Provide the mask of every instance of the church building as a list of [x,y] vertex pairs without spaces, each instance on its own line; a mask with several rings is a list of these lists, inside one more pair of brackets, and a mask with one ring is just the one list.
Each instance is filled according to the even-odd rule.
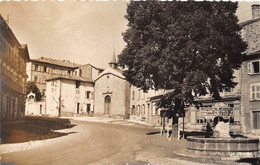
[[95,85],[95,92],[94,107],[95,115],[106,115],[112,117],[116,117],[129,118],[130,96],[130,85],[126,80],[122,73],[123,73],[121,69],[118,68],[118,65],[116,61],[116,57],[114,53],[112,60],[109,64],[109,67],[104,70],[94,81]]

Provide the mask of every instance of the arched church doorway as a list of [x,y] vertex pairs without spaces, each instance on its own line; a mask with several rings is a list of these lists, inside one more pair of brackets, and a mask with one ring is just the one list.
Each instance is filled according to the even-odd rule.
[[109,114],[111,105],[111,98],[108,94],[105,98],[104,109],[104,113],[105,115]]

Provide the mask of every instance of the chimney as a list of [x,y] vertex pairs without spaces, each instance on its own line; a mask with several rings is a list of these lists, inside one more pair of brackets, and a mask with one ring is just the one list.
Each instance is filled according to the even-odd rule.
[[251,6],[252,10],[252,18],[254,19],[260,17],[260,5],[258,4],[254,4]]

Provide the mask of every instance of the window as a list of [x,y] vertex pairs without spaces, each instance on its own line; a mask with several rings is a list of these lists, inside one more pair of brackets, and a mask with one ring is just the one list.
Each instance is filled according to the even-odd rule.
[[132,100],[136,99],[135,98],[135,91],[132,91]]
[[85,98],[88,99],[90,98],[90,94],[91,92],[90,91],[86,91],[85,94]]
[[38,77],[36,76],[34,76],[34,82],[37,83]]
[[91,109],[91,104],[87,104],[87,113],[89,113]]
[[37,71],[41,71],[41,66],[38,66],[36,67]]
[[140,100],[141,93],[139,89],[138,94],[138,100]]
[[33,63],[32,66],[32,70],[36,70],[36,68],[34,67],[36,67]]
[[76,81],[76,88],[79,88],[80,84],[80,82],[78,81]]
[[143,90],[143,99],[145,99],[145,92]]
[[250,84],[250,100],[260,100],[260,83],[256,83],[254,84]]
[[47,68],[48,67],[44,66],[44,72],[47,72]]
[[247,65],[248,69],[246,70],[248,70],[248,74],[256,74],[260,73],[260,63],[259,65],[260,61],[260,60],[256,61],[253,61],[248,63]]
[[136,115],[135,109],[135,105],[132,105],[131,114],[132,115]]
[[43,89],[42,91],[42,95],[45,96],[46,89]]
[[82,75],[82,71],[83,70],[79,69],[79,74],[80,78]]
[[253,129],[260,129],[260,111],[254,111],[252,112],[253,120]]

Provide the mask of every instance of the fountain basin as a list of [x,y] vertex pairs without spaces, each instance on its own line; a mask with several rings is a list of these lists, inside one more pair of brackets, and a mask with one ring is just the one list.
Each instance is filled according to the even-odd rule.
[[258,147],[259,139],[257,138],[240,138],[224,137],[226,138],[220,137],[211,137],[209,138],[199,137],[189,136],[191,137],[187,137],[188,145],[187,144],[187,149],[192,150],[198,152],[204,152],[208,154],[217,154],[224,155],[232,157],[247,158],[258,157]]

